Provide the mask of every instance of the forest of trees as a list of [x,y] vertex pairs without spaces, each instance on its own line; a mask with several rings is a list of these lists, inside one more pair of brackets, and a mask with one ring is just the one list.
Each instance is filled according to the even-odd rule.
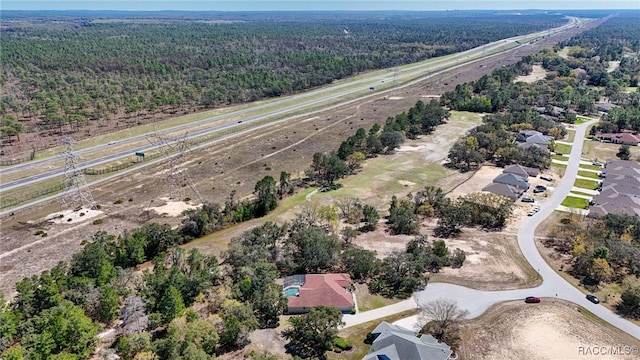
[[[446,14],[423,13],[410,15],[392,14],[380,19],[374,14],[330,17],[306,14],[304,23],[286,15],[257,16],[189,21],[179,19],[151,21],[124,19],[109,21],[90,17],[80,21],[65,19],[38,20],[37,25],[31,26],[21,20],[2,28],[3,50],[0,54],[0,84],[3,95],[0,101],[0,119],[6,114],[27,125],[20,131],[34,131],[65,128],[74,131],[91,121],[105,122],[115,117],[135,118],[142,115],[200,109],[282,95],[325,84],[366,70],[386,68],[460,51],[498,39],[557,26],[567,21],[558,15],[535,15],[523,16],[468,13]],[[5,125],[3,135],[12,136],[15,132]]]

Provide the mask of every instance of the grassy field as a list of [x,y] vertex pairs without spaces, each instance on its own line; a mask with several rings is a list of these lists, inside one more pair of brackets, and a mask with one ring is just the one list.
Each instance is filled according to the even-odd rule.
[[585,199],[569,196],[567,196],[563,202],[560,204],[563,206],[574,208],[583,209],[587,207],[589,202]]
[[564,161],[568,161],[569,159],[569,157],[567,156],[555,155],[551,155],[551,158],[555,160]]
[[603,169],[600,166],[584,164],[580,164],[579,167],[580,168],[586,169],[597,170],[599,171]]
[[574,181],[574,186],[577,187],[587,189],[594,190],[598,187],[598,183],[596,181],[592,181],[583,179],[576,179],[575,183]]
[[578,175],[595,179],[599,179],[598,174],[590,171],[578,171]]
[[418,310],[415,309],[392,315],[359,325],[340,330],[339,336],[349,341],[353,345],[353,349],[348,352],[340,353],[328,352],[326,357],[330,360],[360,360],[366,355],[370,348],[370,345],[364,343],[367,334],[374,330],[382,321],[386,321],[392,323],[398,320],[417,314]]
[[569,142],[573,142],[575,138],[575,130],[567,130],[567,137],[566,141]]
[[556,153],[565,154],[570,154],[571,150],[571,146],[570,145],[562,144],[555,144],[555,151]]
[[562,169],[566,169],[567,165],[565,164],[553,163],[552,161],[551,166],[554,167]]
[[399,299],[390,298],[386,298],[380,295],[370,293],[366,284],[356,284],[355,287],[356,288],[355,292],[357,299],[358,310],[359,312],[371,310],[389,305],[395,303],[399,301]]
[[[620,145],[616,144],[599,142],[600,141],[588,141],[588,140],[584,142],[583,153],[584,157],[599,161],[604,163],[609,159],[618,159],[615,154],[619,151]],[[631,158],[633,160],[640,158],[640,147],[636,146],[630,146]]]

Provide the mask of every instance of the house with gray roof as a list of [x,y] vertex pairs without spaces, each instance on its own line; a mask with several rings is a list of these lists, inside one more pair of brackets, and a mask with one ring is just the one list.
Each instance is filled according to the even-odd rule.
[[526,179],[530,176],[534,177],[538,176],[539,172],[539,170],[535,168],[527,167],[517,164],[514,164],[510,165],[504,167],[503,173],[512,173],[520,176]]
[[542,145],[546,145],[553,139],[552,137],[543,135],[539,133],[540,134],[533,135],[526,138],[525,142],[528,143],[533,143]]
[[640,216],[640,163],[632,161],[618,160],[609,160],[606,164],[602,172],[605,176],[600,193],[593,198],[593,204],[590,208],[589,217],[600,217],[610,213],[619,214],[624,214]]
[[529,189],[530,186],[527,179],[524,178],[515,174],[507,173],[503,173],[494,178],[493,183],[498,183],[510,185],[516,187],[525,191]]
[[550,150],[549,150],[547,145],[545,143],[545,145],[533,143],[520,142],[522,143],[518,143],[518,147],[523,149],[536,148],[540,149],[546,152],[546,153],[550,153]]
[[415,332],[409,330],[383,321],[372,332],[374,340],[368,354],[362,360],[450,360],[453,353],[448,345],[437,341],[433,336],[429,335],[416,336]]
[[490,192],[496,194],[505,196],[509,198],[513,201],[516,201],[522,194],[525,190],[507,184],[499,183],[492,183],[482,188],[482,191]]

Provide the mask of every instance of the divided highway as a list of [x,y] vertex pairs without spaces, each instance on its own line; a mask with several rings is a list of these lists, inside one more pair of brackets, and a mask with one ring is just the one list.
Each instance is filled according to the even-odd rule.
[[[579,26],[583,23],[581,19],[571,17],[566,24],[560,27],[532,34],[524,35],[501,40],[462,52],[401,67],[395,72],[389,69],[373,72],[364,76],[358,76],[352,80],[344,81],[318,89],[221,115],[159,131],[158,134],[169,134],[207,124],[214,126],[201,130],[187,133],[187,138],[196,138],[240,126],[239,122],[213,125],[233,118],[242,118],[242,126],[259,120],[272,119],[276,120],[309,109],[324,105],[338,106],[353,101],[354,95],[361,99],[401,88],[392,85],[400,83],[407,86],[443,71],[448,70],[516,49],[540,38]],[[92,167],[129,157],[136,152],[148,152],[158,148],[158,145],[132,146],[152,134],[143,134],[118,141],[119,146],[123,144],[133,144],[130,149],[109,154],[108,149],[113,146],[105,144],[76,151],[78,155],[101,152],[108,154],[96,159],[83,162],[78,165],[80,169]],[[6,191],[63,175],[64,169],[59,168],[12,181],[0,183],[0,191]],[[0,169],[0,176],[35,167],[40,167],[60,159],[53,157],[33,161]],[[386,90],[370,92],[369,87],[377,87]]]

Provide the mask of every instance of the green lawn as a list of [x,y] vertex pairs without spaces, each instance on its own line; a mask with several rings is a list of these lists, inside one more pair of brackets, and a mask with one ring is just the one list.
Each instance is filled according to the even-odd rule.
[[573,142],[575,138],[575,130],[567,130],[567,142]]
[[549,164],[553,167],[554,167],[562,169],[566,169],[567,165],[565,164],[560,164],[551,162],[553,163]]
[[574,208],[583,209],[587,208],[589,202],[585,199],[569,196],[567,196],[561,204],[563,206]]
[[595,179],[599,179],[598,174],[590,171],[578,171],[578,175]]
[[574,186],[577,187],[581,188],[594,190],[598,187],[598,183],[596,181],[592,181],[583,179],[576,179]]
[[565,156],[556,155],[552,155],[551,158],[556,160],[563,161],[568,161],[569,157]]
[[593,165],[581,164],[580,163],[579,167],[585,169],[600,170],[598,171],[602,170],[602,168],[598,166]]
[[570,154],[571,150],[571,146],[570,145],[562,144],[555,144],[555,151],[556,153],[565,154]]

